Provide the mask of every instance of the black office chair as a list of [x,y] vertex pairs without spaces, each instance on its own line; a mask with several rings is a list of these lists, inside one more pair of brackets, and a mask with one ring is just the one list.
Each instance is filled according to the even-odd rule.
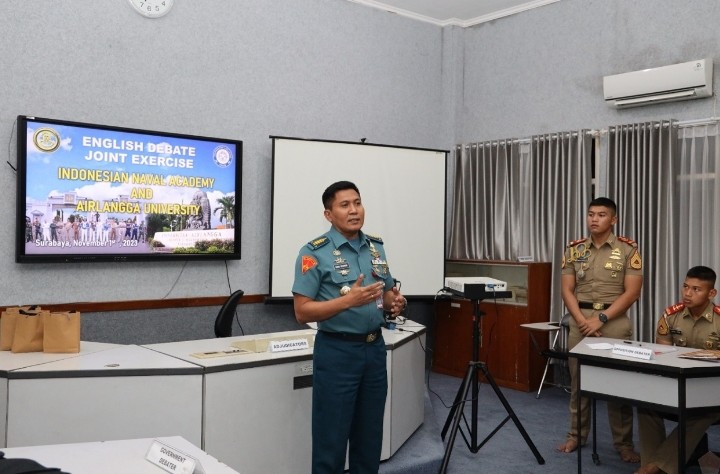
[[245,292],[242,290],[237,290],[230,295],[221,308],[215,321],[214,330],[216,337],[228,337],[232,336],[232,325],[238,302]]

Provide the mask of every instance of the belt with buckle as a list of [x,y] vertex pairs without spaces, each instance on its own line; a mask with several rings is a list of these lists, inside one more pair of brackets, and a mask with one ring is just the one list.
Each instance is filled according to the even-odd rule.
[[600,311],[609,308],[612,304],[608,303],[584,302],[580,301],[578,306],[582,309],[591,309]]
[[379,328],[375,331],[370,333],[364,334],[347,333],[337,332],[333,332],[321,330],[323,334],[333,338],[347,341],[352,342],[365,342],[369,343],[373,342],[378,339],[381,335],[381,329]]

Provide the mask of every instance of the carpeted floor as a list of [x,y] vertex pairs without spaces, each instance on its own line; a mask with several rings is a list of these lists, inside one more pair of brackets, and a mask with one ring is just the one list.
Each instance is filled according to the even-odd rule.
[[[535,394],[506,389],[502,392],[544,460],[544,464],[539,464],[531,450],[512,420],[507,421],[476,453],[471,453],[461,435],[457,435],[448,466],[448,473],[488,472],[493,473],[559,473],[564,474],[577,472],[577,453],[566,454],[555,451],[555,447],[564,440],[570,422],[568,411],[569,394],[557,387],[545,386],[540,399],[535,399]],[[431,372],[428,377],[426,419],[423,425],[392,458],[381,466],[381,473],[402,473],[423,474],[427,472],[438,472],[444,452],[444,447],[440,438],[440,433],[462,380],[457,378]],[[592,446],[583,447],[583,473],[633,473],[639,464],[624,463],[613,449],[608,424],[605,402],[598,401],[597,407],[599,465],[595,465],[591,458]],[[482,442],[506,417],[507,413],[499,398],[489,385],[481,383],[478,404],[478,442]],[[712,427],[709,433],[709,447],[715,451],[720,450],[720,428]],[[470,403],[466,403],[465,411],[469,420]],[[635,433],[635,445],[639,444],[636,428]],[[701,472],[697,469],[688,472]]]

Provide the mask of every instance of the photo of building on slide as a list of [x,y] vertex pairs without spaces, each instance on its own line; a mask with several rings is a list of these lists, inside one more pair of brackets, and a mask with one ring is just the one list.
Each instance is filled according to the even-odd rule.
[[27,132],[26,235],[26,253],[33,254],[73,253],[79,254],[216,253],[232,253],[234,244],[235,188],[236,147],[226,143],[132,133],[57,124],[29,124]]

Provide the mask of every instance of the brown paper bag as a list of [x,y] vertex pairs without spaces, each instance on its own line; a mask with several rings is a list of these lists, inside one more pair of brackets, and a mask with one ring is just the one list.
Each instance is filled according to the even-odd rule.
[[42,314],[49,311],[28,311],[21,309],[16,317],[14,334],[11,349],[12,353],[39,352],[43,352],[43,325]]
[[16,318],[19,313],[19,307],[8,307],[2,314],[0,317],[0,350],[7,351],[11,349],[15,328]]
[[74,311],[68,311],[64,312],[43,313],[43,351],[47,353],[76,353],[80,352],[80,337],[81,331],[80,316],[80,312]]
[[17,316],[21,310],[34,312],[32,311],[40,310],[40,307],[36,306],[27,306],[19,307],[7,307],[0,317],[0,350],[4,351],[11,350],[13,340],[14,336]]

